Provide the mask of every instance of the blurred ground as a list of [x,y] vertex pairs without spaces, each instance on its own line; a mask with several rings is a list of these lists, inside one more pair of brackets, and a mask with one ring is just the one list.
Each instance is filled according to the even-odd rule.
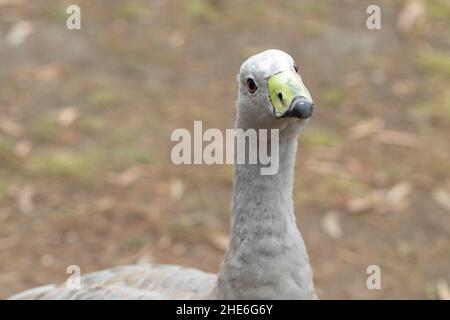
[[[268,48],[281,48],[294,56],[319,109],[302,136],[296,171],[295,202],[298,219],[312,262],[318,294],[322,298],[446,298],[450,281],[450,147],[450,2],[445,0],[415,1],[285,1],[279,3],[237,0],[137,1],[77,1],[82,10],[82,31],[67,31],[65,8],[73,1],[0,1],[0,299],[29,287],[66,280],[66,266],[77,263],[84,273],[115,265],[150,261],[181,264],[216,272],[223,256],[229,228],[232,166],[177,166],[170,164],[170,133],[178,127],[191,128],[194,120],[204,120],[204,127],[231,128],[234,120],[235,78],[241,62],[250,55]],[[367,5],[376,3],[382,7],[382,30],[370,31],[365,27]],[[366,266],[378,264],[382,272],[382,290],[366,289]]]

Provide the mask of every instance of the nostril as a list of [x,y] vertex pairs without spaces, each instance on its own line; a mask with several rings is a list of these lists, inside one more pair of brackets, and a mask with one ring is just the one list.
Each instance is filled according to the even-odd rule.
[[283,96],[281,92],[279,94],[278,92],[278,97],[281,102],[283,102]]

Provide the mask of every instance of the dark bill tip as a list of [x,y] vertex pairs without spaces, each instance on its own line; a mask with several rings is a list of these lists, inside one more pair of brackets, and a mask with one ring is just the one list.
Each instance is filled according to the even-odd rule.
[[298,96],[293,99],[289,108],[285,114],[284,113],[283,117],[294,117],[302,119],[307,119],[311,117],[313,113],[314,107],[314,102],[302,96]]

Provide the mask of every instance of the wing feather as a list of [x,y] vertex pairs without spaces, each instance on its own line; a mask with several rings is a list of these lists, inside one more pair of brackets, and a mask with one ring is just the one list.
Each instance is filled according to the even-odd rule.
[[70,289],[64,284],[57,286],[52,285],[36,288],[14,295],[10,299],[20,299],[34,300],[38,299],[51,300],[80,300],[84,299],[103,300],[103,299],[112,300],[116,299],[123,300],[131,299],[134,300],[142,299],[146,300],[163,299],[198,299],[207,298],[212,290],[216,281],[216,275],[189,268],[185,268],[172,265],[148,264],[150,265],[130,265],[117,267],[88,274],[81,278],[81,289]]

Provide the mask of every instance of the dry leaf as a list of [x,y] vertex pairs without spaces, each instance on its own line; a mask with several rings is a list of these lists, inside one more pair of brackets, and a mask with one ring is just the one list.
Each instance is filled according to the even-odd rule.
[[177,48],[181,47],[185,44],[186,40],[186,38],[184,34],[181,30],[177,30],[170,35],[169,39],[169,43],[172,48]]
[[325,214],[322,219],[322,225],[323,231],[333,239],[336,240],[340,239],[343,235],[343,233],[339,220],[339,214],[333,211],[332,211]]
[[450,289],[448,284],[446,280],[439,280],[436,285],[437,294],[439,299],[444,300],[450,300]]
[[156,246],[159,250],[163,251],[168,249],[172,245],[172,241],[170,237],[166,236],[163,236],[157,241]]
[[116,203],[114,199],[110,197],[106,197],[97,201],[94,206],[94,210],[101,213],[107,212],[111,210],[115,207]]
[[353,88],[358,87],[364,84],[365,80],[363,73],[360,71],[354,71],[344,75],[343,83],[346,88]]
[[400,146],[404,147],[421,148],[425,146],[425,142],[422,137],[414,134],[403,132],[391,130],[386,130],[379,132],[375,138],[376,141],[382,143]]
[[24,214],[28,214],[27,215],[31,214],[35,211],[35,207],[33,202],[33,198],[35,194],[35,192],[33,186],[29,185],[27,185],[19,191],[18,196],[17,202],[19,210]]
[[173,200],[177,200],[181,199],[184,193],[185,187],[183,182],[179,179],[172,179],[171,183],[170,184],[170,196]]
[[379,204],[383,202],[384,198],[384,193],[381,191],[375,191],[364,197],[349,200],[347,204],[347,210],[351,213],[360,213],[376,209],[379,205]]
[[403,182],[396,185],[389,190],[386,195],[386,204],[391,210],[398,211],[405,209],[409,205],[408,197],[412,190],[412,185],[407,182]]
[[17,123],[11,119],[4,115],[0,114],[0,130],[1,130],[6,134],[14,138],[17,138],[23,135],[23,131],[22,126],[21,126]]
[[409,0],[403,9],[400,13],[397,19],[397,26],[399,30],[406,33],[412,30],[416,26],[425,22],[425,6],[423,1],[419,0]]
[[368,120],[362,121],[357,124],[349,129],[349,131],[348,135],[351,140],[357,140],[366,138],[375,134],[379,132],[384,129],[385,125],[385,123],[383,119],[377,118],[373,118]]
[[443,189],[438,189],[434,191],[433,190],[432,196],[433,200],[440,206],[444,209],[450,212],[450,193]]
[[339,248],[337,252],[337,255],[344,261],[348,263],[353,263],[357,262],[360,257],[360,255],[351,250],[350,250],[346,248]]
[[66,127],[68,127],[73,124],[75,120],[79,117],[79,112],[78,108],[74,107],[67,107],[63,109],[62,109],[60,113],[58,115],[58,122],[61,126]]
[[16,155],[21,158],[25,158],[28,157],[31,152],[32,148],[32,144],[30,141],[26,140],[22,140],[17,143],[14,150],[15,155]]
[[417,89],[417,85],[414,81],[408,80],[401,80],[395,82],[392,87],[392,90],[394,94],[400,97],[404,97],[414,93]]
[[368,195],[363,197],[349,200],[347,204],[347,210],[351,213],[362,213],[368,211],[374,211],[377,213],[386,213],[390,211],[398,212],[406,208],[409,204],[409,200],[408,198],[412,190],[412,185],[408,182],[402,182],[387,190],[377,190],[372,192]]
[[20,46],[33,31],[33,25],[28,21],[20,21],[15,23],[8,33],[5,40],[6,45],[7,45],[11,47],[15,47]]
[[229,236],[221,233],[213,232],[215,233],[207,233],[206,236],[207,239],[214,248],[220,251],[221,251],[225,252],[228,248],[229,242]]
[[341,173],[346,171],[346,170],[343,166],[339,164],[334,162],[326,161],[308,160],[306,164],[306,167],[309,171],[324,175],[337,174],[341,174]]
[[58,65],[54,64],[49,64],[36,68],[34,72],[34,73],[36,80],[45,81],[54,79],[58,77],[61,71],[61,69]]
[[112,183],[121,187],[127,187],[133,184],[140,176],[141,172],[140,167],[132,167],[113,177],[111,181]]

